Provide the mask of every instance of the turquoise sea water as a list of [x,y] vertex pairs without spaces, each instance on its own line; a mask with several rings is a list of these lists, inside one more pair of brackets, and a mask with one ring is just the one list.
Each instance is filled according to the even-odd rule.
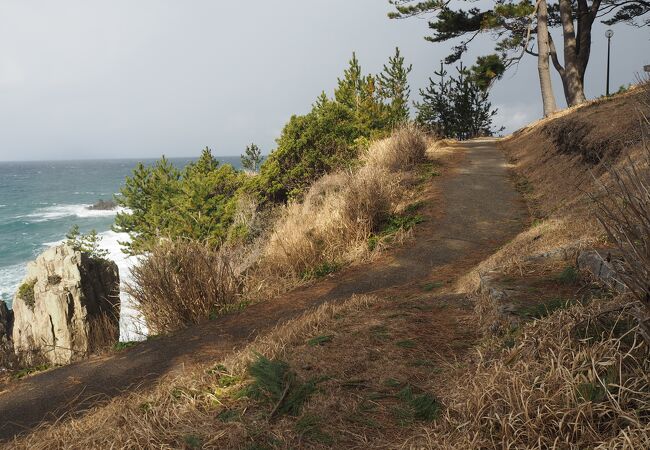
[[[115,211],[91,211],[86,208],[100,199],[109,200],[118,192],[125,179],[139,161],[150,165],[154,160],[132,160],[97,160],[42,162],[0,162],[0,299],[6,301],[10,307],[13,295],[24,275],[27,262],[33,259],[49,245],[62,240],[72,225],[78,224],[83,233],[95,228],[103,237],[103,244],[117,260],[121,257],[118,241],[126,238],[110,231]],[[171,162],[182,168],[193,159],[172,158]],[[239,166],[239,157],[224,157],[219,160]],[[126,266],[117,261],[121,271]]]

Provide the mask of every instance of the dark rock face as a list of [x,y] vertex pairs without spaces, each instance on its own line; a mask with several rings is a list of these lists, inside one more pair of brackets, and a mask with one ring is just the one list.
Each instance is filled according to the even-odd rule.
[[13,311],[9,310],[5,302],[0,300],[0,369],[9,367],[13,358],[13,347],[11,339],[13,320]]
[[112,200],[106,200],[100,199],[99,201],[92,205],[87,208],[90,210],[112,210],[116,208],[117,204]]
[[86,357],[94,351],[117,341],[119,330],[119,275],[117,266],[111,261],[95,259],[64,244],[49,249],[28,265],[27,275],[23,283],[28,289],[19,290],[14,299],[14,321],[12,335],[15,353],[28,362],[32,356],[56,365],[63,365]]

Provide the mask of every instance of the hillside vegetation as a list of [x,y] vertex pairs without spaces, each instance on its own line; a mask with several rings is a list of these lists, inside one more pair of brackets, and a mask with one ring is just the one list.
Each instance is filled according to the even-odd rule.
[[[447,283],[434,282],[377,295],[354,296],[343,302],[324,305],[271,331],[223,360],[162,379],[155,388],[120,397],[77,418],[46,426],[11,443],[13,448],[90,448],[111,446],[134,448],[576,448],[648,448],[650,444],[650,362],[642,288],[618,294],[574,266],[579,251],[597,246],[618,252],[628,275],[636,270],[630,252],[647,257],[635,239],[624,242],[625,224],[613,222],[602,212],[620,208],[622,222],[638,221],[648,213],[646,183],[650,180],[638,112],[648,114],[648,85],[611,99],[594,102],[532,125],[501,141],[512,168],[512,181],[527,200],[531,216],[527,228],[475,267],[451,274]],[[396,225],[417,221],[412,204],[422,184],[406,181],[430,167],[422,163],[423,137],[407,128],[369,148],[353,171],[330,172],[310,187],[301,199],[281,208],[268,238],[257,252],[246,283],[278,277],[273,268],[288,275],[291,284],[329,271],[331,265],[353,260],[378,245]],[[521,301],[504,312],[500,299],[480,287],[484,277],[497,271],[502,282],[521,286]]]

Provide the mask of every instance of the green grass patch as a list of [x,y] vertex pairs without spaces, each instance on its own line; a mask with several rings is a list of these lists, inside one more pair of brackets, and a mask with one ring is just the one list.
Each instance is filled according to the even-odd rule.
[[342,267],[340,263],[334,262],[327,262],[327,261],[311,269],[307,270],[302,273],[302,279],[305,280],[317,278],[322,278],[330,274],[337,272]]
[[416,367],[436,367],[436,366],[435,362],[429,359],[421,359],[419,358],[409,362],[409,366]]
[[386,235],[395,233],[401,230],[408,230],[416,225],[421,223],[425,221],[424,217],[420,215],[413,215],[410,214],[406,215],[393,215],[389,216],[388,220],[384,224],[381,233]]
[[444,286],[444,282],[438,281],[424,284],[422,287],[423,290],[428,292],[433,290]]
[[396,388],[400,386],[401,386],[402,383],[398,380],[393,378],[388,378],[390,379],[385,380],[384,385],[388,387]]
[[26,281],[19,286],[17,293],[17,297],[21,299],[32,311],[35,306],[35,296],[34,289],[37,279],[34,278]]
[[564,284],[576,284],[579,279],[579,273],[577,269],[573,266],[567,266],[558,276],[558,281]]
[[334,337],[333,335],[322,335],[309,339],[307,342],[308,345],[313,347],[323,345],[332,341]]
[[440,168],[440,164],[433,162],[427,162],[420,165],[419,168],[420,181],[423,182],[439,176],[441,175],[439,168]]
[[186,447],[193,450],[202,448],[202,443],[201,439],[197,436],[192,434],[188,435],[185,435],[183,439],[184,443]]
[[297,432],[308,440],[329,446],[333,444],[334,440],[332,436],[322,431],[320,417],[312,414],[306,414],[296,421],[295,428]]
[[234,409],[228,409],[221,411],[217,416],[217,417],[220,421],[225,423],[234,422],[240,420],[241,416],[241,411]]
[[[441,411],[441,405],[434,396],[427,392],[419,394],[415,394],[411,385],[408,385],[398,393],[398,398],[404,402],[406,407],[402,409],[402,413],[407,412],[413,420],[425,421],[429,422],[435,420],[439,415]],[[403,421],[405,417],[397,418]]]
[[396,345],[399,347],[409,349],[416,348],[417,344],[414,340],[408,339],[404,340],[396,341]]
[[16,379],[20,379],[32,374],[44,371],[50,369],[52,366],[48,364],[43,364],[31,367],[22,369],[12,374],[12,378]]
[[367,242],[368,250],[373,251],[383,242],[390,242],[393,235],[401,230],[408,230],[412,228],[416,225],[425,221],[423,216],[417,214],[405,213],[407,214],[395,215],[390,215],[382,224],[377,233],[373,234],[368,238]]
[[383,340],[381,341],[387,340],[390,336],[390,335],[386,326],[382,325],[377,325],[379,326],[375,326],[371,327],[370,331],[373,338],[377,340]]
[[126,342],[118,342],[114,344],[113,349],[116,351],[121,351],[135,346],[139,343],[135,341],[128,341]]
[[419,201],[409,205],[405,208],[404,213],[407,215],[411,215],[423,208],[426,203],[425,201]]
[[558,298],[539,304],[532,306],[527,307],[520,309],[520,315],[522,315],[534,319],[540,319],[547,316],[560,309],[566,308],[573,303],[569,300]]

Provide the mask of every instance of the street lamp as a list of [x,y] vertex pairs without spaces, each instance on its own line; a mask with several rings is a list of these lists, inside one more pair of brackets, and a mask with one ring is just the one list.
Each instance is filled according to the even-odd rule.
[[611,42],[611,38],[612,38],[614,34],[613,30],[609,29],[605,32],[605,35],[608,40],[607,64],[606,89],[606,96],[610,96],[610,64]]

